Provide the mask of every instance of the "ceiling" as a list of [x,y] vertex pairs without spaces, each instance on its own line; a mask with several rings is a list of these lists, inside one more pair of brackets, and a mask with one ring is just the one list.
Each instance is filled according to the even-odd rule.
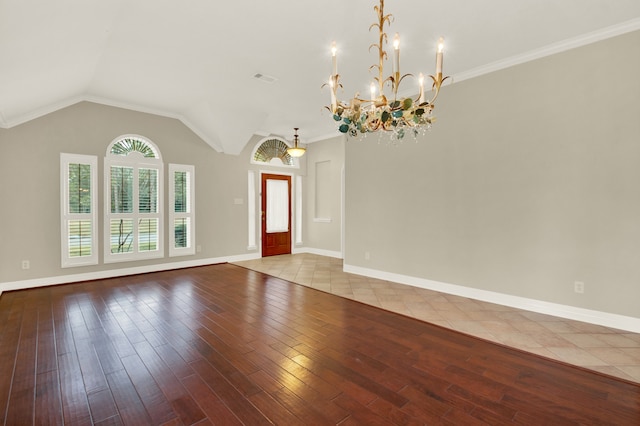
[[[377,38],[375,31],[366,31],[374,21],[376,0],[335,0],[313,1],[287,0],[251,1],[173,0],[0,0],[0,127],[9,128],[83,100],[88,100],[178,118],[218,151],[237,155],[254,134],[279,135],[291,141],[294,127],[300,127],[301,142],[310,142],[337,134],[335,123],[323,106],[329,104],[329,90],[320,88],[331,72],[330,42],[337,41],[339,71],[344,87],[341,98],[348,99],[358,92],[366,93],[371,77],[367,68],[377,62],[376,53],[367,49]],[[397,31],[401,38],[401,72],[432,74],[435,64],[435,45],[439,36],[445,37],[444,71],[457,81],[576,46],[640,28],[640,0],[463,0],[433,1],[386,0],[385,11],[395,17],[388,31],[390,40]],[[258,73],[277,79],[272,84],[253,78]],[[413,95],[412,82],[407,81],[405,91]]]

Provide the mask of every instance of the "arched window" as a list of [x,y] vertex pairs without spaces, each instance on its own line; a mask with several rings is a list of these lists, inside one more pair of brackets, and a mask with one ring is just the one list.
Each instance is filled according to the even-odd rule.
[[137,136],[129,136],[118,139],[111,143],[109,153],[113,155],[119,155],[125,157],[131,153],[138,153],[147,158],[158,158],[160,157],[156,147],[150,142]]
[[295,159],[288,154],[286,149],[290,147],[285,140],[277,138],[272,137],[261,140],[256,146],[252,154],[251,161],[252,163],[291,167],[297,167],[297,163]]
[[141,136],[133,135],[125,135],[116,139],[109,145],[105,159],[105,217],[104,224],[105,246],[104,262],[114,262],[163,257],[163,228],[162,177],[163,165],[159,150],[151,141]]

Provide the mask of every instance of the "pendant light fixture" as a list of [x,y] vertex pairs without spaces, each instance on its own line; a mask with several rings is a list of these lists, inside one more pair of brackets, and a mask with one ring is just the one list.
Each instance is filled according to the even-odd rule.
[[295,132],[294,137],[294,146],[287,149],[287,153],[292,157],[296,157],[297,158],[302,157],[305,153],[306,152],[306,148],[300,147],[298,146],[299,140],[298,132],[299,128],[294,128]]

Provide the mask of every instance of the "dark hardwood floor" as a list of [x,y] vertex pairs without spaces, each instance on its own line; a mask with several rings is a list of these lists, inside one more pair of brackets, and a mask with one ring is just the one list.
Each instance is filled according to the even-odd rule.
[[640,425],[640,386],[524,353],[236,266],[226,264],[4,293],[0,298],[0,425],[52,424],[142,425],[241,424],[321,425],[442,424],[461,425],[513,423],[539,425],[584,424]]

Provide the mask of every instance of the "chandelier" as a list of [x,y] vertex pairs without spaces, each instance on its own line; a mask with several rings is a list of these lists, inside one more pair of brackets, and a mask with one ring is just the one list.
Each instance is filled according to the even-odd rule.
[[[399,85],[406,76],[415,77],[411,74],[400,75],[400,43],[398,33],[394,35],[393,47],[392,74],[384,77],[384,62],[388,56],[383,46],[387,43],[387,35],[384,30],[385,24],[390,25],[392,18],[392,14],[384,15],[384,0],[380,0],[379,6],[373,6],[378,18],[369,28],[377,27],[379,31],[378,43],[371,44],[370,48],[377,47],[380,63],[372,65],[369,69],[377,68],[378,74],[370,86],[370,99],[362,99],[358,93],[347,103],[337,100],[337,89],[343,87],[337,69],[337,49],[334,41],[332,48],[332,74],[328,82],[321,87],[329,86],[331,93],[331,105],[325,108],[330,110],[335,121],[340,123],[338,130],[351,136],[365,135],[371,132],[386,131],[391,132],[391,138],[402,139],[408,131],[414,137],[429,130],[435,119],[432,115],[434,102],[438,95],[442,84],[448,77],[443,77],[442,71],[444,40],[439,39],[436,57],[436,69],[435,76],[431,74],[433,98],[425,101],[424,84],[424,76],[419,74],[419,92],[416,99],[409,97],[398,99]],[[390,101],[384,92],[385,86],[390,86],[391,94]]]

